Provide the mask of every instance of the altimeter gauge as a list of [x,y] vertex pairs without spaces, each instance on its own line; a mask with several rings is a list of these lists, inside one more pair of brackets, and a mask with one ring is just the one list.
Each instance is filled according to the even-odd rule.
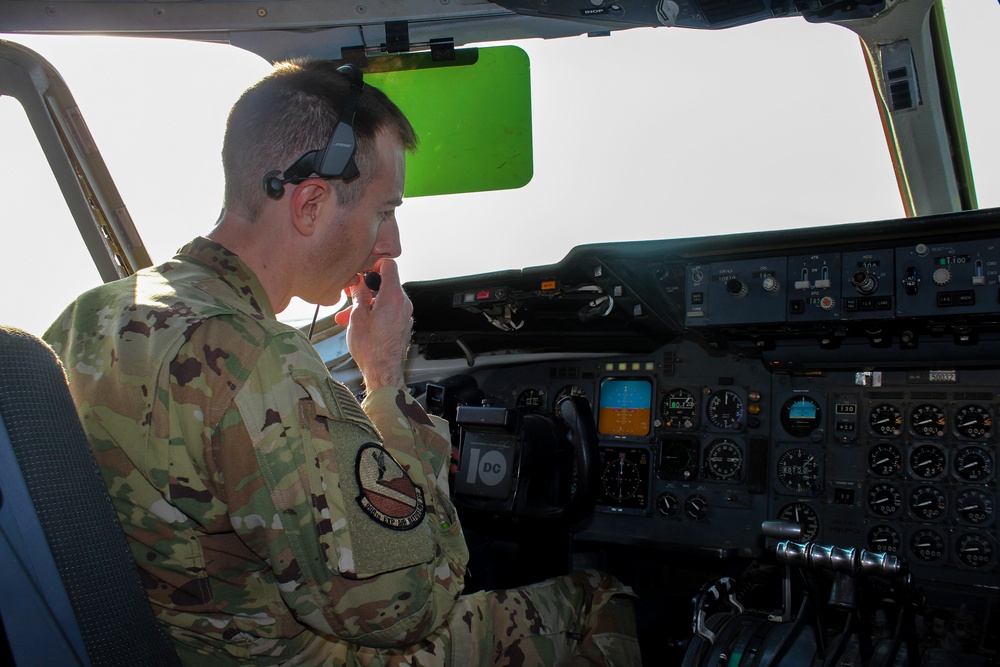
[[778,480],[787,490],[793,493],[815,495],[821,491],[820,470],[820,463],[816,454],[803,448],[794,448],[786,451],[779,457],[776,471]]
[[665,427],[679,429],[692,429],[696,426],[697,404],[694,393],[682,388],[676,388],[668,391],[660,403],[660,413]]

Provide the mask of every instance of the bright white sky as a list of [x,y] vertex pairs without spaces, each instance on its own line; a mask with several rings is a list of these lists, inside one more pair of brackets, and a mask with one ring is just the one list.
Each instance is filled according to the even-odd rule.
[[[845,29],[788,18],[717,32],[664,29],[633,30],[608,37],[520,42],[531,58],[536,176],[521,190],[406,200],[399,212],[404,249],[400,262],[404,280],[417,280],[555,263],[575,245],[603,241],[680,237],[902,217],[902,211],[857,38]],[[0,35],[38,51],[64,74],[155,263],[164,260],[191,237],[211,230],[221,205],[221,138],[227,111],[243,89],[270,70],[267,62],[230,46],[156,40]],[[0,179],[6,195],[0,203],[3,239],[0,245],[0,321],[40,333],[77,293],[100,282],[22,111],[14,100],[0,97]],[[996,65],[1000,60],[1000,6],[989,0],[950,0],[948,21],[981,208],[1000,205],[1000,132],[995,121],[1000,102]],[[299,308],[286,314],[308,318],[312,309]]]

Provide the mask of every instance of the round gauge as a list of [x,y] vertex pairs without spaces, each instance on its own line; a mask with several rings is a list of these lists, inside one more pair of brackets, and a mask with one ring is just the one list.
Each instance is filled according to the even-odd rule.
[[898,510],[902,503],[902,498],[900,492],[894,485],[886,483],[879,483],[872,486],[868,492],[867,499],[868,507],[872,513],[882,516],[890,516],[895,514]]
[[934,479],[943,475],[945,470],[946,460],[944,452],[934,445],[922,445],[913,449],[910,455],[909,460],[911,469],[914,476],[923,479]]
[[945,512],[947,508],[946,500],[942,491],[934,487],[928,486],[923,486],[916,489],[911,493],[909,503],[910,509],[914,516],[920,520],[933,521],[941,517]]
[[667,428],[688,429],[694,429],[697,409],[697,403],[693,393],[683,388],[675,388],[666,393],[660,404],[660,411],[664,424]]
[[690,518],[696,521],[703,521],[708,517],[709,511],[709,504],[706,498],[696,494],[689,497],[685,500],[684,507],[685,514]]
[[743,418],[744,408],[743,402],[739,395],[731,390],[720,390],[711,394],[706,405],[706,415],[710,423],[717,428],[726,429],[739,429]]
[[800,502],[794,502],[786,505],[780,509],[777,518],[782,520],[796,522],[801,528],[801,532],[797,540],[805,542],[814,540],[818,534],[819,528],[819,518],[815,510],[807,504]]
[[782,406],[780,417],[781,423],[786,432],[795,437],[806,437],[820,426],[821,412],[819,405],[812,397],[802,395],[790,398]]
[[912,535],[909,543],[911,552],[914,557],[925,562],[931,562],[940,560],[944,557],[945,549],[945,541],[941,534],[935,530],[926,528],[915,531]]
[[880,553],[896,554],[899,549],[901,540],[899,534],[892,526],[884,525],[877,525],[870,530],[868,534],[868,547],[873,551]]
[[739,445],[731,440],[722,438],[713,441],[706,450],[705,459],[708,476],[718,480],[738,480],[742,469],[743,459],[743,454]]
[[962,564],[972,568],[980,568],[992,564],[996,555],[992,539],[987,535],[975,533],[967,533],[958,537],[955,542],[955,555]]
[[612,452],[604,460],[604,466],[601,478],[606,498],[614,501],[621,502],[629,500],[635,496],[642,481],[642,477],[638,468],[634,462],[629,460],[627,452]]
[[873,447],[869,452],[868,461],[870,471],[874,474],[881,477],[889,477],[897,474],[901,467],[902,457],[899,449],[892,445],[884,443],[881,443]]
[[795,448],[785,451],[779,458],[777,464],[777,476],[780,483],[788,490],[794,493],[816,495],[821,491],[820,474],[820,464],[815,454],[801,448]]
[[954,458],[954,469],[956,474],[963,479],[972,482],[984,481],[990,477],[994,462],[992,453],[985,448],[974,446],[970,446],[959,449]]
[[872,408],[869,417],[869,424],[872,431],[877,434],[883,436],[898,436],[901,432],[903,418],[901,413],[898,408],[890,404],[881,404]]
[[662,493],[656,498],[655,505],[656,509],[659,514],[667,518],[672,518],[677,515],[680,509],[680,503],[677,497],[671,493]]
[[942,437],[945,433],[946,421],[946,417],[944,411],[938,407],[932,404],[924,404],[914,408],[910,416],[910,425],[913,433],[921,437],[930,438]]
[[534,389],[526,389],[519,394],[516,400],[516,406],[520,408],[543,408],[545,399],[544,392]]
[[696,451],[697,444],[689,440],[683,440],[664,440],[661,445],[660,462],[659,471],[661,478],[678,478],[689,479],[696,473]]
[[956,411],[954,421],[955,428],[960,435],[972,439],[983,439],[991,437],[992,419],[988,409],[982,406],[970,404],[962,407]]
[[961,521],[975,525],[987,524],[992,520],[994,512],[994,504],[990,495],[979,489],[966,489],[959,492],[955,497],[956,513]]

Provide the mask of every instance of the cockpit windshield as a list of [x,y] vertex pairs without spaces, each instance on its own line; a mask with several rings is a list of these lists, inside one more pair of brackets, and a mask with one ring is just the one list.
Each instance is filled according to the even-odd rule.
[[[839,26],[787,17],[719,31],[639,28],[605,35],[516,42],[530,57],[534,163],[534,178],[520,189],[407,199],[399,214],[404,252],[399,262],[404,280],[423,280],[558,262],[574,246],[584,243],[728,234],[903,217],[904,213],[857,35]],[[228,108],[243,89],[270,68],[262,58],[231,46],[175,40],[97,37],[0,35],[40,52],[65,76],[154,262],[163,261],[192,236],[209,231],[221,207],[221,137]],[[42,307],[27,307],[15,290],[4,290],[0,307],[23,321],[7,321],[39,333],[82,287],[99,282],[17,101],[0,97],[0,126],[5,127],[0,172],[7,193],[0,206],[7,242],[24,250],[6,256],[0,275],[7,285],[25,284],[48,290]],[[950,2],[946,12],[980,208],[1000,205],[1000,136],[993,119],[1000,100],[992,66],[1000,60],[1000,15],[991,3]],[[312,309],[293,305],[282,317],[294,322],[312,317]]]

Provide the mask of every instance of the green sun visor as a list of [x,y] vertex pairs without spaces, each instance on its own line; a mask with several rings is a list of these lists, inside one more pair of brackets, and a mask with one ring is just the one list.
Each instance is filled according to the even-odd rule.
[[365,82],[381,89],[399,106],[411,121],[419,138],[418,150],[407,157],[405,197],[520,188],[528,183],[533,173],[529,62],[527,54],[516,45],[455,50],[455,61],[434,62],[430,53],[410,53],[370,58],[364,72]]

